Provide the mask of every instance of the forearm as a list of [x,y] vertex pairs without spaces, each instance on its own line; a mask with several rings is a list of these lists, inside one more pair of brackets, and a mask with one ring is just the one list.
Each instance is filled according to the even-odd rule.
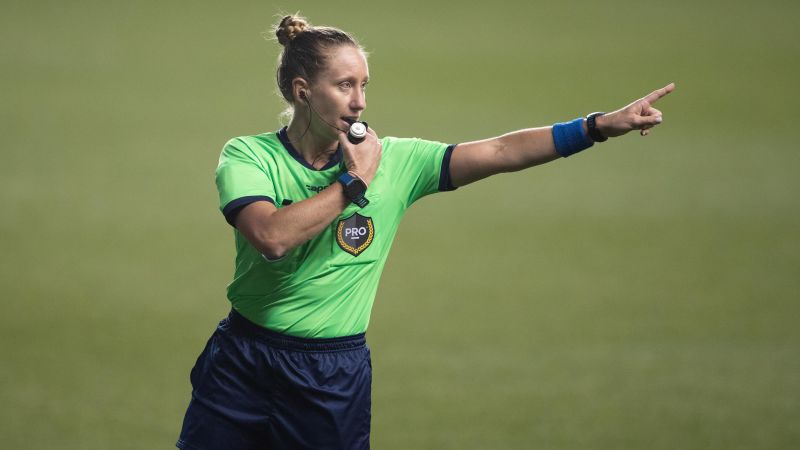
[[[557,150],[553,134],[553,126],[528,129],[511,132],[497,138],[500,142],[501,154],[500,160],[504,166],[502,172],[511,172],[525,169],[555,160],[562,156]],[[589,132],[586,119],[581,124],[583,135],[588,136]],[[598,127],[602,119],[602,115],[598,120]]]
[[551,126],[514,131],[495,138],[461,144],[456,147],[451,160],[451,177],[455,186],[462,186],[496,174],[521,170],[551,161],[560,157],[555,148]]
[[303,244],[319,234],[335,220],[349,204],[349,200],[343,195],[343,186],[336,181],[318,194],[308,199],[275,210],[273,205],[259,204],[252,204],[243,210],[237,218],[237,227],[253,246],[269,259],[278,259],[294,248]]
[[498,156],[501,172],[512,172],[522,170],[560,158],[554,144],[551,126],[537,128],[520,130],[505,134],[497,138],[499,151]]

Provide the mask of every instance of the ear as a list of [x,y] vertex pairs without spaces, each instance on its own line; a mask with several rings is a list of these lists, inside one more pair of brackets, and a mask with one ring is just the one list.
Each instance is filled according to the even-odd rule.
[[307,99],[309,86],[308,82],[304,79],[300,77],[297,77],[292,80],[292,91],[295,102],[300,102],[307,103]]

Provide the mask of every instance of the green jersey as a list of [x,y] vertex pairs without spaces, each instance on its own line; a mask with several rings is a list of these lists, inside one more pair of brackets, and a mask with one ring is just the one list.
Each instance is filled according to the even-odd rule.
[[[366,193],[369,204],[363,209],[352,203],[324,230],[309,241],[291,250],[279,260],[269,261],[255,249],[238,230],[234,230],[236,250],[234,279],[227,289],[228,298],[236,310],[251,321],[273,331],[300,337],[323,338],[353,335],[366,331],[380,276],[400,221],[406,209],[419,198],[435,192],[454,189],[449,178],[449,159],[454,146],[424,140],[386,137],[381,139],[382,156],[378,170]],[[221,210],[231,225],[240,209],[255,201],[269,201],[279,208],[307,199],[334,183],[342,172],[342,153],[340,149],[323,169],[316,170],[304,160],[288,141],[285,128],[277,132],[234,138],[224,146],[216,173]]]

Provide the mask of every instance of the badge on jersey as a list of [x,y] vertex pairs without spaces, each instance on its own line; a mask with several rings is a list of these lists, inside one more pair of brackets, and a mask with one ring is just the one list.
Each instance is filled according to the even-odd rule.
[[369,247],[373,240],[374,236],[374,226],[372,218],[363,216],[358,213],[355,213],[347,218],[339,221],[336,230],[336,239],[339,246],[345,251],[356,257]]

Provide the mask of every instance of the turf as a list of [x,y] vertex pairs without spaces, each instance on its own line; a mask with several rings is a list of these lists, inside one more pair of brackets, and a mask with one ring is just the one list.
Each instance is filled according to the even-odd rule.
[[[431,2],[374,2],[357,7],[311,0],[301,10],[315,22],[354,31],[370,52],[371,82],[366,117],[381,135],[414,136],[450,142],[462,142],[614,108],[674,80],[679,88],[660,103],[666,120],[650,137],[627,136],[568,159],[421,200],[405,217],[384,273],[368,335],[374,358],[373,447],[378,449],[579,448],[779,449],[800,446],[800,332],[799,328],[800,215],[795,103],[800,37],[795,23],[800,7],[793,2],[669,2],[484,3],[457,7]],[[0,434],[5,449],[171,448],[189,398],[188,372],[217,321],[226,313],[225,286],[232,273],[232,232],[217,211],[213,172],[221,145],[231,136],[278,129],[282,104],[274,93],[274,66],[278,45],[261,39],[279,11],[294,11],[297,4],[248,2],[185,4],[162,2],[9,2],[0,18],[2,164],[0,168],[0,295]]]

